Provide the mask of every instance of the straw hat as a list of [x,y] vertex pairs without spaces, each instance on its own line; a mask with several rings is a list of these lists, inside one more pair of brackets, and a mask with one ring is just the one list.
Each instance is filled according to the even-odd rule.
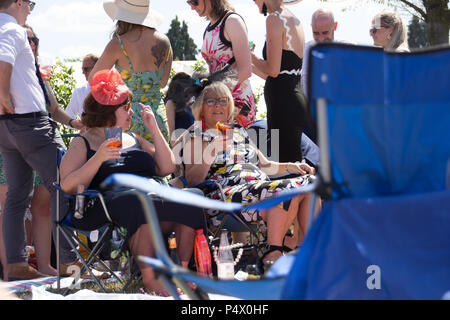
[[283,4],[289,5],[298,3],[303,0],[283,0],[283,2],[282,0]]
[[146,26],[151,28],[155,28],[163,23],[163,16],[156,11],[150,8],[150,0],[104,0],[103,3],[104,9],[108,15],[112,20],[119,20],[130,23]]

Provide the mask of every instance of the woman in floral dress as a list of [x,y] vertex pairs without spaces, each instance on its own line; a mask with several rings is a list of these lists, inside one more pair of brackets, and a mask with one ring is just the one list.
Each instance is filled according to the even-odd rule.
[[[238,125],[224,133],[216,129],[217,122],[226,123],[232,118],[233,101],[230,91],[223,83],[215,82],[205,88],[197,99],[193,107],[193,113],[196,120],[202,118],[206,129],[195,128],[190,134],[185,136],[183,156],[184,174],[188,185],[196,185],[207,179],[212,180],[220,184],[225,196],[224,201],[237,202],[246,205],[275,196],[278,191],[294,188],[300,188],[310,183],[310,174],[314,174],[314,169],[306,164],[302,163],[282,163],[270,161],[257,149],[250,143],[246,129]],[[241,217],[249,222],[256,221],[262,228],[262,232],[266,227],[268,250],[262,262],[273,261],[279,258],[288,247],[294,248],[299,245],[306,230],[306,222],[309,205],[309,195],[300,195],[287,202],[273,208],[256,212],[242,212]],[[283,245],[284,236],[293,222],[297,225],[295,236],[291,239],[287,239]],[[271,180],[269,176],[280,176],[293,173],[302,175],[296,178]],[[220,191],[204,190],[206,196],[215,199],[220,198]],[[204,155],[199,159],[198,154]]]
[[[151,8],[135,5],[131,2],[127,2],[125,6],[119,8],[124,14],[117,13],[114,1],[105,1],[104,6],[106,12],[114,21],[118,17],[113,37],[106,47],[91,73],[93,76],[98,70],[109,69],[114,66],[121,74],[122,78],[133,94],[132,108],[134,112],[130,131],[141,135],[152,143],[152,137],[145,125],[140,114],[140,108],[138,104],[142,103],[151,106],[159,127],[165,139],[169,142],[169,132],[164,104],[161,95],[161,88],[165,87],[168,81],[172,63],[172,52],[169,39],[163,34],[158,32],[155,28],[162,23],[162,17]],[[148,15],[143,21],[142,16]]]
[[200,0],[196,1],[187,1],[191,5],[191,9],[196,11],[202,17],[206,17],[210,22],[204,33],[202,50],[201,52],[203,57],[208,64],[210,73],[218,72],[228,64],[232,65],[235,72],[234,80],[230,82],[229,87],[232,92],[235,108],[236,108],[234,117],[237,123],[247,128],[252,124],[255,119],[256,113],[256,105],[249,79],[252,73],[251,68],[251,59],[246,27],[244,21],[241,16],[236,13],[226,0]]

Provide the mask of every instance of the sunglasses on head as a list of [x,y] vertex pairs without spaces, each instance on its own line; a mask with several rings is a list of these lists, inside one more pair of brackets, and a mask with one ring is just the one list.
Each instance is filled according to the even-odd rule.
[[28,37],[28,41],[31,43],[32,41],[35,45],[36,47],[39,43],[39,38],[35,37]]
[[187,3],[190,5],[194,6],[198,6],[199,3],[198,0],[187,0]]
[[227,97],[222,97],[218,98],[209,98],[205,99],[205,103],[210,107],[213,107],[217,105],[223,106],[227,106],[228,104],[229,98]]

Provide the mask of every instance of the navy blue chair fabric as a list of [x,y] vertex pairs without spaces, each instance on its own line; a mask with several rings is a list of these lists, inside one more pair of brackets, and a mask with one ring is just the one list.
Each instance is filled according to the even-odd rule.
[[310,58],[312,106],[314,111],[318,99],[325,98],[331,170],[334,187],[331,200],[326,203],[307,236],[296,258],[282,294],[282,299],[442,299],[450,290],[450,185],[446,182],[450,165],[450,48],[429,51],[415,54],[401,53],[385,53],[382,49],[342,45],[319,45],[312,49]]
[[[303,132],[301,142],[302,154],[308,163],[309,164],[317,168],[318,167],[320,158],[319,153],[319,149],[315,142],[306,134]],[[255,141],[253,141],[259,149],[262,142],[260,139],[264,138],[265,147],[267,147],[267,154],[270,155],[271,153],[271,141],[270,132],[268,132],[267,120],[257,120],[250,126],[249,131],[250,137],[252,137],[251,130],[255,130]],[[265,136],[260,133],[265,131],[267,133]]]

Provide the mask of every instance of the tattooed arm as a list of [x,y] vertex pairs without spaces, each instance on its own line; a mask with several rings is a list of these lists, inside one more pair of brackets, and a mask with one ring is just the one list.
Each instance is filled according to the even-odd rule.
[[155,66],[159,69],[164,68],[164,73],[161,80],[161,88],[164,88],[167,84],[169,77],[171,69],[173,56],[171,47],[169,39],[164,35],[158,34],[157,38],[156,43],[151,49],[152,54],[155,59]]

